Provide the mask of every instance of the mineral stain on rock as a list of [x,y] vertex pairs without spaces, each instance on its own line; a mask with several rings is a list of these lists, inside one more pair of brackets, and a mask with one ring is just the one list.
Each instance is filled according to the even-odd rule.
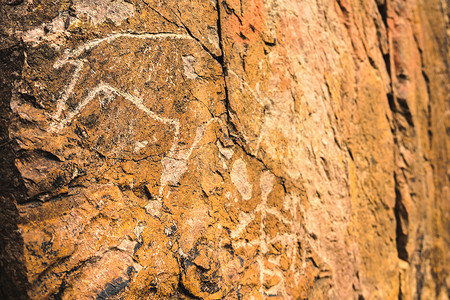
[[129,280],[124,281],[121,276],[120,278],[114,279],[111,283],[107,283],[104,290],[103,290],[97,295],[96,300],[104,300],[109,299],[114,296],[117,295],[124,289],[128,286],[129,282]]
[[174,1],[135,0],[7,1],[0,6],[0,221],[0,299],[449,299],[450,244],[449,163],[449,106],[448,5],[439,0],[327,1],[266,0]]

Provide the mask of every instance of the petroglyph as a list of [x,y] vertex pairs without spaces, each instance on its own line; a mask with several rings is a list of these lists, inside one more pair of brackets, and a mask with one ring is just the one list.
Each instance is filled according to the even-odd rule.
[[271,173],[268,170],[261,175],[260,184],[261,191],[261,195],[263,202],[266,202],[268,196],[272,190],[274,182],[275,176]]
[[156,217],[160,217],[162,208],[162,202],[160,201],[149,201],[145,207],[146,213]]
[[[164,117],[148,108],[144,103],[144,99],[139,96],[139,92],[131,93],[123,90],[108,83],[101,81],[94,87],[90,87],[87,96],[81,99],[78,103],[75,108],[69,109],[67,104],[70,97],[74,97],[74,90],[81,80],[81,75],[88,64],[88,60],[85,56],[91,52],[94,48],[104,44],[108,44],[120,38],[138,39],[147,40],[184,40],[195,41],[192,37],[182,34],[163,33],[155,34],[144,34],[116,33],[103,38],[90,41],[82,45],[71,51],[66,51],[62,58],[58,59],[54,64],[54,69],[59,69],[66,65],[70,65],[74,67],[73,73],[61,96],[56,103],[56,109],[54,113],[51,117],[53,121],[50,125],[49,132],[58,133],[69,124],[78,115],[79,115],[88,104],[97,97],[101,97],[100,105],[111,102],[118,97],[121,97],[128,101],[138,109],[143,112],[150,118],[160,123],[171,127],[174,134],[170,148],[161,160],[162,168],[159,193],[161,197],[164,189],[168,184],[173,185],[178,185],[181,177],[187,170],[188,161],[194,149],[198,144],[202,138],[205,130],[215,118],[213,118],[197,127],[194,139],[190,147],[184,148],[179,147],[180,121],[174,118]],[[183,56],[182,59],[185,70],[186,76],[192,79],[192,74],[196,75],[193,69],[194,56]],[[134,152],[138,152],[148,144],[148,141],[139,141],[134,144]]]
[[138,152],[148,144],[148,141],[141,141],[143,142],[137,141],[135,144],[135,146],[134,151],[137,152]]
[[161,196],[165,186],[169,183],[176,185],[178,184],[181,177],[187,170],[188,166],[188,161],[194,149],[195,149],[202,138],[207,127],[214,121],[220,120],[216,118],[211,118],[208,122],[197,127],[196,134],[193,142],[191,146],[187,149],[177,151],[175,155],[168,156],[163,158],[161,162],[163,166],[163,171],[161,177],[161,186],[159,192]]
[[191,55],[187,56],[183,56],[182,58],[184,70],[184,72],[187,78],[193,80],[197,78],[198,76],[195,71],[194,66],[195,58]]
[[[285,254],[290,261],[288,268],[295,274],[294,278],[296,285],[300,280],[301,275],[295,269],[299,249],[297,243],[301,230],[299,215],[296,208],[299,200],[297,196],[289,194],[284,194],[283,207],[291,212],[291,218],[284,215],[278,210],[272,207],[268,204],[268,196],[272,192],[276,178],[270,171],[266,170],[260,175],[260,181],[261,201],[257,206],[254,211],[247,213],[241,212],[239,216],[239,223],[234,230],[230,233],[231,238],[236,239],[233,243],[235,248],[241,248],[259,246],[259,251],[256,257],[256,261],[259,269],[259,278],[260,284],[259,293],[264,297],[277,296],[288,297],[288,293],[286,289],[285,275],[281,270],[281,265],[288,262],[282,262],[281,255],[274,256],[269,254],[269,247],[275,243],[281,243],[286,250]],[[290,227],[289,233],[277,232],[275,236],[269,236],[266,232],[266,223],[269,216],[273,216],[282,223]],[[248,226],[252,223],[259,214],[261,219],[259,225],[259,238],[247,241],[240,239]],[[266,284],[267,278],[277,278],[278,283],[270,287]],[[271,263],[268,266],[267,261]]]
[[249,180],[248,173],[245,161],[241,158],[238,158],[233,164],[230,175],[232,181],[241,195],[243,200],[247,200],[251,199],[252,195],[252,185]]
[[164,39],[193,40],[190,36],[181,34],[159,33],[161,34],[142,34],[118,33],[100,39],[96,39],[86,43],[71,51],[67,51],[61,59],[57,60],[54,64],[54,68],[58,69],[67,64],[73,65],[75,70],[61,97],[57,101],[57,106],[56,111],[52,117],[55,121],[51,126],[51,130],[55,132],[59,131],[69,122],[101,91],[116,93],[119,95],[124,95],[129,97],[123,97],[136,105],[140,109],[147,113],[152,118],[163,123],[168,123],[173,125],[178,124],[176,120],[161,118],[156,114],[143,105],[143,100],[139,98],[126,93],[121,92],[110,86],[100,84],[89,93],[89,96],[84,99],[72,113],[69,113],[67,117],[61,119],[64,109],[69,98],[73,93],[75,87],[80,78],[80,74],[87,60],[78,57],[103,43],[109,43],[119,38],[125,37],[129,38],[157,40]]

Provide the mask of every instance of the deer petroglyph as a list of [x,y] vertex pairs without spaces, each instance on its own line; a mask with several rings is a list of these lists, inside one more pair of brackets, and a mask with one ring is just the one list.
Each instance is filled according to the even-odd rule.
[[[103,38],[92,40],[71,51],[67,50],[63,56],[55,62],[53,66],[56,71],[66,67],[71,67],[72,73],[71,77],[57,101],[54,113],[49,117],[53,120],[48,130],[54,133],[58,133],[66,127],[96,98],[105,99],[113,99],[122,98],[126,100],[152,120],[171,128],[174,136],[170,146],[165,155],[161,160],[162,166],[162,173],[160,179],[160,187],[159,194],[162,195],[165,186],[170,183],[174,184],[178,183],[181,177],[187,170],[188,161],[194,149],[202,138],[206,127],[217,118],[212,118],[197,127],[192,144],[186,149],[181,149],[179,145],[181,124],[178,119],[163,115],[154,111],[147,106],[148,99],[140,95],[139,91],[130,92],[130,89],[124,90],[120,82],[122,78],[112,80],[107,72],[114,72],[105,67],[101,74],[93,73],[91,80],[86,74],[86,69],[91,68],[92,63],[91,52],[98,48],[119,40],[124,40],[136,39],[155,42],[157,48],[159,43],[169,40],[178,41],[196,42],[190,35],[170,33],[139,34],[123,33],[116,33]],[[76,105],[68,105],[69,99],[76,98]],[[106,58],[107,64],[112,64],[115,57]],[[84,89],[88,92],[83,94],[75,92]],[[143,148],[148,143],[137,142]],[[160,67],[156,61],[156,68]],[[150,74],[153,70],[148,70]]]

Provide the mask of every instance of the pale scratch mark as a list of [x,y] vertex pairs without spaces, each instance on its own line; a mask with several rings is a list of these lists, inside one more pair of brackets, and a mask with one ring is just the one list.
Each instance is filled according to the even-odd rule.
[[199,77],[196,73],[194,68],[195,58],[191,55],[187,55],[189,56],[182,56],[183,65],[184,71],[184,73],[188,79],[194,80]]
[[204,124],[197,127],[196,134],[194,140],[192,144],[188,149],[182,150],[176,152],[177,155],[173,156],[174,150],[170,154],[162,159],[161,162],[163,166],[163,170],[161,176],[161,186],[159,190],[159,194],[162,195],[164,189],[168,183],[174,184],[174,185],[178,184],[183,174],[187,171],[188,167],[188,162],[191,155],[193,151],[197,146],[203,137],[205,131],[210,124],[214,121],[220,121],[220,119],[214,117],[209,120]]
[[215,118],[210,119],[206,124],[201,125],[197,128],[194,140],[190,148],[177,151],[180,127],[179,121],[175,119],[165,118],[159,116],[145,106],[142,99],[134,96],[128,93],[119,91],[107,84],[101,83],[89,92],[88,96],[82,101],[76,109],[69,113],[66,118],[62,120],[57,124],[52,127],[59,131],[69,122],[91,101],[101,92],[109,92],[120,96],[129,101],[151,118],[164,124],[172,125],[174,129],[174,137],[173,142],[167,156],[162,159],[163,170],[161,176],[161,186],[159,191],[160,197],[168,183],[177,184],[181,178],[181,177],[187,170],[187,164],[190,156],[202,138],[205,130]]
[[[73,75],[68,85],[64,91],[62,96],[57,102],[56,111],[53,117],[51,118],[55,119],[59,119],[60,118],[63,111],[65,105],[70,96],[72,95],[74,87],[79,79],[80,73],[82,71],[85,61],[81,60],[76,60],[72,61],[68,61],[64,64],[68,63],[74,66],[75,66],[74,74]],[[55,62],[54,68],[59,68],[63,66],[56,63]]]
[[135,143],[134,152],[137,153],[142,149],[148,144],[148,141],[138,141]]
[[143,99],[137,97],[125,92],[117,91],[119,90],[114,90],[114,92],[133,103],[136,107],[147,114],[151,118],[164,124],[171,125],[174,127],[174,140],[170,149],[168,153],[173,153],[176,149],[178,143],[178,139],[180,127],[180,124],[178,120],[174,119],[167,118],[161,117],[152,111],[143,104]]
[[252,196],[252,185],[249,179],[248,174],[247,167],[245,162],[241,157],[233,163],[230,175],[231,180],[240,194],[243,200],[250,200]]
[[139,109],[145,113],[151,118],[164,124],[172,125],[174,128],[174,140],[170,149],[169,152],[174,152],[177,146],[180,126],[179,121],[174,119],[160,117],[160,116],[156,114],[145,106],[142,99],[125,92],[122,92],[109,85],[104,83],[101,83],[91,90],[88,95],[77,107],[77,108],[67,114],[67,117],[61,120],[56,124],[52,123],[51,127],[54,131],[58,132],[71,121],[74,117],[80,113],[82,109],[92,101],[96,96],[102,92],[106,93],[110,93],[118,95],[129,101],[133,104]]

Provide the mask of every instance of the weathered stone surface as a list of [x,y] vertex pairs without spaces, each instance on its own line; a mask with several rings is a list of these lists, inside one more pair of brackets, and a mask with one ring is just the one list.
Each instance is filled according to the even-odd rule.
[[9,299],[377,299],[449,299],[450,288],[450,247],[449,142],[449,23],[447,2],[439,0],[326,0],[316,1],[274,0],[164,1],[43,0],[39,1],[3,1],[0,7],[1,139],[1,207],[0,298]]

